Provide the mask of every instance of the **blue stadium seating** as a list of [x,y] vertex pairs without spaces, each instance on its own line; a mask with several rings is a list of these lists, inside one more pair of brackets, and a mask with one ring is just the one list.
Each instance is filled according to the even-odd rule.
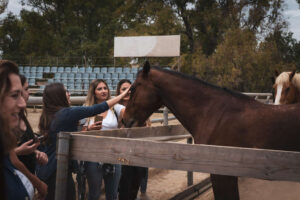
[[62,79],[61,82],[62,83],[66,86],[68,83],[67,79]]
[[35,79],[31,78],[27,80],[29,81],[28,82],[29,86],[34,86],[35,84]]
[[67,78],[69,79],[73,79],[74,81],[75,75],[75,74],[71,72],[72,73],[67,73]]
[[104,74],[102,73],[98,73],[97,75],[97,79],[104,79]]
[[71,72],[73,73],[77,73],[78,71],[78,67],[72,67]]
[[33,66],[30,68],[30,72],[32,72],[36,73],[37,69],[35,66]]
[[132,73],[127,73],[126,76],[127,79],[132,80],[134,77]]
[[104,79],[107,83],[111,89],[116,89],[117,83],[122,79],[128,79],[134,81],[136,74],[139,70],[138,68],[122,67],[93,67],[95,68],[89,67],[66,67],[60,66],[62,67],[51,66],[53,67],[45,66],[46,67],[40,66],[31,66],[33,67],[25,66],[19,66],[20,74],[24,74],[26,78],[31,80],[30,84],[32,86],[36,84],[36,79],[43,79],[43,73],[47,73],[51,72],[54,73],[54,77],[47,80],[49,84],[50,83],[55,82],[60,82],[64,84],[68,88],[73,88],[78,89],[80,84],[81,89],[87,90],[87,86],[92,80],[99,79]]
[[138,72],[138,68],[131,68],[131,73],[136,74]]
[[112,86],[115,86],[113,87],[117,86],[117,85],[119,81],[120,80],[116,79],[112,81]]
[[85,84],[89,84],[90,83],[89,79],[83,79],[83,83]]
[[61,81],[61,79],[59,78],[55,78],[54,81],[56,83],[60,83]]
[[111,74],[109,73],[105,73],[104,76],[105,81],[106,80],[110,80],[111,78]]
[[124,73],[130,73],[131,71],[132,70],[128,67],[124,67],[123,70]]
[[36,78],[41,79],[43,78],[43,73],[41,72],[37,72],[36,74]]
[[84,83],[83,85],[83,89],[86,90],[90,89],[89,88],[89,85],[91,84],[88,83]]
[[101,67],[100,70],[101,73],[107,73],[107,67]]
[[82,79],[89,79],[89,73],[83,73]]
[[30,74],[29,78],[36,78],[36,72],[30,72]]
[[64,72],[64,67],[58,67],[57,72],[61,72],[60,73]]
[[89,80],[93,80],[97,79],[97,74],[95,73],[90,73],[89,76]]
[[126,74],[125,73],[121,73],[120,75],[119,73],[119,79],[122,80],[122,79],[126,79]]
[[112,80],[110,79],[106,80],[105,80],[108,85],[112,85]]
[[43,72],[45,73],[49,73],[50,72],[50,68],[51,67],[48,66],[44,67]]
[[85,70],[86,73],[92,73],[93,72],[93,68],[89,67],[88,66]]
[[75,79],[82,79],[82,74],[80,73],[76,73],[75,75]]
[[75,90],[82,90],[82,85],[78,83],[75,83]]
[[75,83],[77,83],[81,84],[82,82],[82,80],[80,79],[76,79],[75,77]]
[[68,88],[67,86],[68,91],[72,94],[73,93],[75,89],[74,84],[68,84]]
[[52,66],[54,67],[51,67],[51,71],[52,73],[56,73],[58,71],[56,66]]
[[28,66],[24,67],[23,72],[28,73],[26,72],[30,72],[30,68],[31,67]]
[[80,67],[79,70],[80,73],[85,73],[85,67]]
[[24,75],[28,80],[30,77],[30,72],[25,72]]
[[67,80],[69,85],[69,83],[73,83],[74,85],[75,81],[74,79],[69,79]]
[[37,68],[37,72],[39,73],[43,73],[43,71],[44,67],[40,66]]
[[61,78],[61,73],[56,72],[54,76],[54,78]]
[[113,80],[119,79],[119,74],[117,73],[113,73],[111,79],[112,77],[112,81]]
[[115,71],[117,73],[122,73],[123,72],[123,68],[121,67],[117,67]]
[[66,67],[65,70],[65,72],[70,73],[71,71],[71,67]]
[[109,67],[107,72],[110,73],[115,73],[115,67]]
[[94,73],[100,73],[100,68],[99,67],[95,67],[93,70]]
[[68,73],[67,72],[63,72],[62,74],[61,72],[61,79],[68,79]]

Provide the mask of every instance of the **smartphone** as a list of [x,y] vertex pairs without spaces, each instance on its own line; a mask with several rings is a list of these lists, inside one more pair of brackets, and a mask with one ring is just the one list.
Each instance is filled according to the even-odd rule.
[[35,136],[33,140],[34,140],[34,143],[39,142],[37,141],[42,142],[45,138],[45,136],[43,135],[39,136]]
[[102,121],[103,120],[103,116],[97,115],[95,117],[95,122]]

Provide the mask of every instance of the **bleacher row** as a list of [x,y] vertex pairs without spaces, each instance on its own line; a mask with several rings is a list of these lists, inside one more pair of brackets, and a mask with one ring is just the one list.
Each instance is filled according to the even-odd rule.
[[[55,67],[57,66],[50,67],[46,67],[38,66],[40,67],[32,66],[19,66],[20,74],[23,74],[28,80],[29,86],[37,86],[37,81],[41,80],[45,80],[44,73],[49,73],[54,75],[53,78],[46,78],[47,83],[58,82],[63,83],[68,90],[74,93],[73,91],[86,94],[89,87],[90,82],[95,79],[104,79],[107,83],[111,91],[112,90],[116,90],[117,84],[120,80],[124,79],[128,79],[133,82],[135,78],[138,68],[120,67],[66,67]],[[39,88],[42,89],[46,86],[44,85],[40,85]]]

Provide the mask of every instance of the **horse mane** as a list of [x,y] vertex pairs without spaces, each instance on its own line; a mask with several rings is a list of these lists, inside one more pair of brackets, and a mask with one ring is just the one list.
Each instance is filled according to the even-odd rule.
[[[283,72],[276,78],[275,83],[276,84],[284,84],[288,82],[289,82],[289,77],[291,73],[292,72]],[[295,87],[300,89],[300,73],[296,73],[293,78],[292,80],[292,84],[293,83]]]
[[[232,96],[236,97],[240,99],[249,100],[253,100],[253,98],[252,98],[247,95],[242,94],[242,93],[231,90],[225,87],[223,87],[223,88],[209,83],[202,80],[196,77],[187,75],[182,73],[167,69],[164,69],[160,67],[156,66],[151,66],[151,69],[153,69],[176,76],[186,79],[195,81],[206,86],[213,88],[231,95]],[[141,72],[142,71],[138,72],[141,73]]]

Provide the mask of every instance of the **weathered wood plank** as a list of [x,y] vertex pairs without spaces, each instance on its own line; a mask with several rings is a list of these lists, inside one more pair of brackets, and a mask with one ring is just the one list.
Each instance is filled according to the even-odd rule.
[[272,180],[277,180],[300,181],[300,152],[291,152],[271,150],[240,148],[205,145],[191,145],[185,144],[148,141],[135,139],[87,136],[71,134],[71,146],[70,153],[72,159],[79,160],[95,161],[149,167],[190,171],[195,171],[218,174],[249,177]]
[[56,183],[55,190],[55,199],[57,200],[66,199],[67,189],[67,179],[68,175],[69,159],[69,153],[70,147],[69,149],[70,141],[70,134],[68,133],[60,132],[58,136],[57,161]]
[[95,135],[100,136],[119,137],[124,138],[139,138],[148,137],[167,136],[182,135],[189,134],[189,132],[181,125],[170,125],[172,126],[167,126],[147,127],[141,127],[129,128],[110,130],[93,131],[77,132],[73,132],[73,135],[74,134]]

